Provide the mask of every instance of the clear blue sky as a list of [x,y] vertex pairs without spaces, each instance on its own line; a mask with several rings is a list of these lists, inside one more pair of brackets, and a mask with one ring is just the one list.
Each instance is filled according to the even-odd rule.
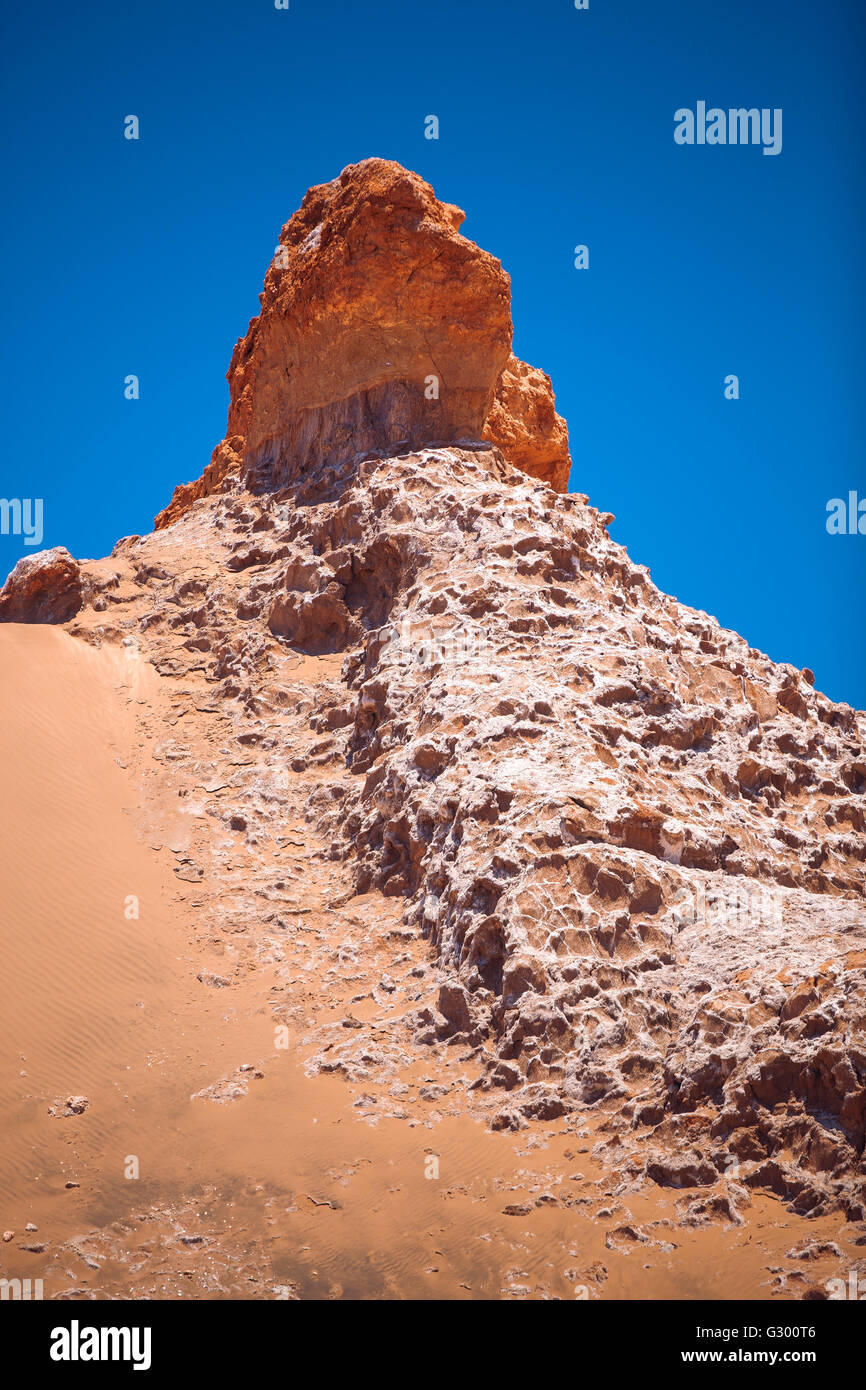
[[[79,556],[106,554],[120,535],[146,531],[176,484],[199,475],[224,431],[230,351],[249,323],[279,229],[308,188],[370,154],[395,158],[430,179],[440,197],[467,209],[466,234],[498,256],[512,276],[516,353],[550,373],[573,443],[572,487],[617,516],[611,532],[669,593],[714,615],[775,658],[812,667],[827,694],[866,707],[866,536],[828,536],[825,503],[854,489],[866,498],[866,339],[864,335],[864,18],[863,0],[592,0],[586,13],[567,0],[294,1],[282,12],[269,0],[151,0],[145,4],[103,3],[6,7],[2,33],[6,211],[2,234],[4,436],[0,496],[45,498],[44,546],[63,544]],[[753,147],[678,147],[673,139],[675,109],[708,105],[783,108],[783,153],[774,158]],[[0,578],[26,550],[18,537],[0,537]],[[722,385],[729,372],[739,375],[741,399],[726,402]],[[590,271],[573,269],[573,246],[589,244]],[[141,400],[123,400],[127,373],[141,377]],[[125,115],[140,116],[141,140],[123,139]],[[439,142],[424,140],[425,115],[440,116]]]

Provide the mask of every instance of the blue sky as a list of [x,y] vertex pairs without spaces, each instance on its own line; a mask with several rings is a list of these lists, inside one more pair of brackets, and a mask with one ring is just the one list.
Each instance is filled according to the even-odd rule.
[[[866,21],[862,0],[592,0],[584,13],[569,0],[292,2],[285,12],[268,0],[154,1],[8,9],[1,25],[7,209],[2,231],[4,434],[0,496],[44,498],[44,546],[63,544],[80,557],[106,554],[120,535],[146,531],[176,484],[199,475],[224,429],[228,395],[224,376],[235,340],[246,331],[279,230],[309,187],[369,154],[395,158],[430,179],[440,197],[467,209],[466,234],[499,257],[512,277],[516,353],[550,373],[573,445],[572,487],[617,516],[611,531],[667,592],[714,615],[776,659],[810,666],[827,694],[866,707],[866,536],[828,536],[826,501],[854,490],[865,498],[864,175],[862,82]],[[774,158],[753,147],[677,147],[674,110],[703,101],[721,107],[783,108],[783,151]],[[0,578],[27,549],[19,536],[0,536]],[[125,115],[140,116],[141,140],[123,139]],[[590,270],[573,269],[574,245],[590,246]],[[140,376],[141,400],[124,400],[126,374]],[[440,140],[424,140],[426,115],[439,115]],[[723,398],[728,373],[740,377],[740,400]]]

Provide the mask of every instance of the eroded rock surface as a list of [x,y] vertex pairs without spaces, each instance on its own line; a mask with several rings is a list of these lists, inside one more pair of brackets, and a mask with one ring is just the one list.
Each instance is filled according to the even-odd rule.
[[24,556],[15,566],[0,593],[0,622],[61,623],[68,621],[78,610],[82,601],[80,565],[63,546]]
[[522,362],[512,355],[499,380],[493,405],[486,421],[483,434],[484,439],[497,446],[510,463],[560,492],[566,491],[571,463],[566,422],[556,412],[552,384],[547,374]]

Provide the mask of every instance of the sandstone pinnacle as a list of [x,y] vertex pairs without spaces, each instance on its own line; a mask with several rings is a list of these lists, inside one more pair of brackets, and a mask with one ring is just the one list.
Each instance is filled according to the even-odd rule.
[[456,206],[439,201],[426,181],[390,160],[369,159],[345,169],[336,180],[310,189],[283,229],[260,296],[261,310],[235,348],[229,369],[230,401],[227,431],[200,480],[178,488],[170,506],[156,519],[157,528],[170,523],[193,501],[220,488],[228,476],[239,476],[246,485],[273,489],[297,479],[321,463],[339,464],[367,452],[394,453],[426,444],[489,441],[520,469],[564,491],[569,469],[567,429],[555,410],[550,378],[518,361],[511,353],[510,281],[499,261],[459,233],[466,215]]

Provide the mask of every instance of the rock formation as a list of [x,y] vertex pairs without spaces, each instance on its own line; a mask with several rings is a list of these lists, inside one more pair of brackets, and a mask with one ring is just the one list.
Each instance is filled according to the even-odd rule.
[[[280,234],[286,257],[268,269],[260,314],[233,353],[228,433],[200,481],[179,490],[151,536],[124,538],[108,560],[70,565],[37,557],[15,570],[0,599],[3,618],[64,621],[83,641],[133,645],[195,710],[204,695],[223,720],[219,748],[176,741],[165,774],[183,797],[210,783],[229,787],[230,813],[213,818],[210,877],[220,883],[228,833],[254,858],[279,841],[284,804],[292,797],[354,875],[356,890],[401,903],[406,925],[428,940],[437,970],[437,993],[382,1025],[398,1051],[466,1046],[479,1065],[471,1099],[498,1129],[589,1110],[604,1114],[604,1158],[621,1183],[689,1188],[689,1201],[735,1214],[751,1188],[770,1188],[801,1213],[843,1209],[850,1220],[866,1220],[866,908],[866,716],[815,691],[812,673],[774,662],[711,618],[662,593],[607,532],[608,521],[580,494],[564,494],[568,443],[546,377],[512,358],[507,278],[498,263],[458,234],[462,215],[399,166],[373,159],[312,190]],[[321,1065],[363,1077],[365,1036],[351,1029],[328,1043]],[[252,866],[246,877],[249,912],[260,910],[262,878]],[[316,679],[297,676],[299,658],[320,662]],[[53,601],[33,574],[58,580]],[[427,377],[439,378],[438,400],[424,394]]]
[[57,547],[24,557],[17,563],[0,595],[0,622],[62,623],[74,616],[81,606],[82,594],[79,564],[64,547]]
[[227,431],[201,481],[178,489],[170,507],[156,520],[157,527],[173,520],[190,502],[217,489],[229,474],[238,474],[250,488],[283,486],[321,464],[339,464],[366,453],[400,451],[426,444],[487,439],[503,448],[518,466],[564,491],[569,469],[567,430],[555,411],[550,379],[511,356],[510,280],[498,261],[459,234],[465,215],[458,207],[440,202],[423,179],[392,162],[375,159],[345,169],[338,179],[310,190],[283,230],[260,297],[261,312],[235,347],[228,374],[230,405]]
[[499,379],[493,404],[484,427],[483,438],[498,447],[511,464],[548,484],[557,492],[566,492],[570,465],[568,434],[565,422],[556,412],[550,378],[543,372],[527,365],[512,355]]

